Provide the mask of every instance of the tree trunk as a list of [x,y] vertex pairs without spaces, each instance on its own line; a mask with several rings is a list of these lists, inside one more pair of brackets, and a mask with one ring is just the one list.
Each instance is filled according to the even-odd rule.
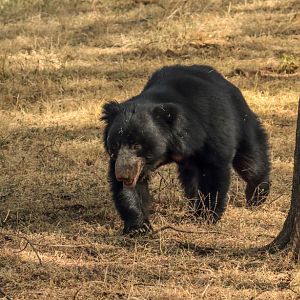
[[300,257],[300,99],[299,97],[298,110],[297,124],[296,135],[296,141],[294,157],[294,162],[293,183],[292,188],[291,203],[289,212],[282,229],[278,235],[271,243],[261,249],[273,253],[274,253],[287,248],[291,248],[293,252],[295,258],[297,261]]
[[[293,251],[294,259],[298,261],[300,258],[300,216],[299,209],[298,207],[298,212],[295,219],[295,230],[294,234],[292,238],[293,244]],[[298,182],[299,184],[299,179]],[[298,198],[299,200],[299,197]]]

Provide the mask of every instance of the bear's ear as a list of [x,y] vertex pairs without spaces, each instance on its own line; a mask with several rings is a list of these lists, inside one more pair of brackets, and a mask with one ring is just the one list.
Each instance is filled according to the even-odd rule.
[[167,124],[171,126],[175,124],[176,120],[177,120],[179,111],[177,106],[175,104],[169,103],[165,103],[167,104],[162,104],[155,106],[155,108],[153,110],[153,118],[162,124]]
[[114,100],[107,103],[103,106],[102,114],[100,118],[102,120],[108,123],[108,122],[112,121],[115,117],[120,111],[120,104],[116,101]]

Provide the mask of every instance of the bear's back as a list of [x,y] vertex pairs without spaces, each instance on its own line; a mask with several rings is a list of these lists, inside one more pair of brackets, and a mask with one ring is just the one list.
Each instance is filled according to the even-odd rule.
[[209,66],[205,65],[195,65],[189,66],[175,65],[173,66],[167,66],[160,69],[153,74],[148,81],[144,89],[145,90],[155,85],[160,85],[168,83],[171,81],[181,81],[190,80],[188,81],[194,80],[199,82],[199,80],[206,81],[206,84],[211,84],[224,86],[230,87],[231,85],[220,73],[213,68]]

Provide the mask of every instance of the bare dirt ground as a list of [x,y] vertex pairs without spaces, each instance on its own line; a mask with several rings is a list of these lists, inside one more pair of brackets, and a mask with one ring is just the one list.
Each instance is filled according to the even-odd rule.
[[[300,16],[300,2],[291,0],[175,1],[154,0],[84,1],[0,0],[0,299],[266,299],[300,299],[300,271],[287,255],[241,254],[240,251],[268,243],[280,230],[289,208],[294,144],[295,124],[299,92]],[[228,208],[221,222],[214,226],[199,223],[189,212],[176,177],[176,168],[172,166],[163,168],[153,176],[151,188],[154,199],[153,225],[156,229],[168,225],[198,233],[181,233],[169,229],[152,236],[131,239],[121,236],[121,223],[112,203],[106,176],[107,159],[101,140],[104,125],[99,120],[102,104],[112,99],[123,100],[138,93],[151,73],[160,66],[175,64],[208,64],[214,66],[241,89],[251,107],[260,117],[269,135],[272,161],[272,192],[266,204],[258,208],[247,210],[243,194],[244,184],[233,174]]]

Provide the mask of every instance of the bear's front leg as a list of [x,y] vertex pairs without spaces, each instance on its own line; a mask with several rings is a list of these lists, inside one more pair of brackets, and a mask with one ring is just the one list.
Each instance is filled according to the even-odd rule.
[[136,183],[135,187],[127,187],[121,182],[116,179],[115,172],[115,164],[112,159],[110,163],[109,174],[110,180],[113,197],[115,205],[124,224],[123,234],[135,235],[139,234],[143,234],[148,232],[152,230],[149,220],[149,215],[150,197],[148,187],[148,182],[147,178],[140,180]]
[[142,199],[140,193],[145,188],[141,184],[137,184],[136,188],[126,188],[125,186],[119,194],[115,202],[117,208],[121,217],[124,222],[123,234],[128,234],[132,236],[135,235],[144,234],[152,230],[148,217],[148,213],[147,208],[145,205],[145,199]]

